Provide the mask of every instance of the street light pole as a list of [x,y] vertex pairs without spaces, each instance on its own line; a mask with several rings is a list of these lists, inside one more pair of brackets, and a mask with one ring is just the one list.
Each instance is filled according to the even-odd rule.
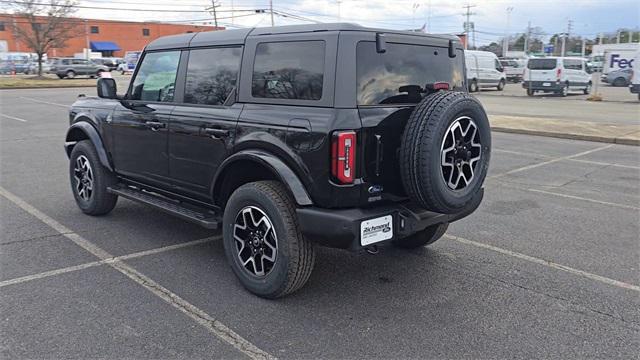
[[511,12],[512,12],[514,8],[510,6],[506,8],[507,16],[504,44],[503,49],[503,56],[506,57],[507,55],[509,43],[509,34],[510,20]]

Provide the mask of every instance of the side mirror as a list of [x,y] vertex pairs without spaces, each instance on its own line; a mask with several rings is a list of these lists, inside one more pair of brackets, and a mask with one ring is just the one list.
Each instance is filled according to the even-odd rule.
[[115,80],[112,78],[99,78],[97,82],[97,91],[98,97],[102,98],[111,99],[117,99],[117,89]]

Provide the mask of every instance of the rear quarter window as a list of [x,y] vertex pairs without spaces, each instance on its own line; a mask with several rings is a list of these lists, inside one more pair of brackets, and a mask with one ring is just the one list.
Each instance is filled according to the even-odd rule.
[[320,100],[322,96],[324,72],[325,41],[302,41],[261,43],[257,45],[252,78],[252,96],[256,98],[267,98],[301,100]]

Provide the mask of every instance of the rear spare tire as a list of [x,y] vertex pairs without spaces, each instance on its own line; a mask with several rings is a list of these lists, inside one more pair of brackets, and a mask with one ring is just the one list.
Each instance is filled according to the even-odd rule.
[[428,210],[450,214],[459,212],[472,202],[473,198],[481,189],[489,166],[491,143],[490,128],[486,113],[479,101],[469,94],[461,92],[441,92],[426,97],[417,105],[410,117],[404,130],[400,152],[400,167],[403,184],[408,196],[415,202]]

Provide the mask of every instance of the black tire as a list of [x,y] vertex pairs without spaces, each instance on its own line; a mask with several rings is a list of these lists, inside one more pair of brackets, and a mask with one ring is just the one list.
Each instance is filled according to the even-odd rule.
[[565,83],[563,87],[558,91],[558,95],[560,95],[562,97],[567,97],[569,92],[569,84],[567,83]]
[[393,241],[393,245],[400,248],[408,249],[412,249],[425,246],[432,244],[441,238],[445,234],[447,229],[448,229],[449,223],[443,223],[428,227],[421,231],[404,238],[398,239]]
[[585,95],[589,95],[591,93],[592,83],[590,80],[587,85],[587,88],[586,86],[584,90],[583,88],[583,92]]
[[497,90],[499,91],[503,91],[505,86],[505,82],[504,80],[500,80],[499,85],[498,83]]
[[534,90],[528,89],[527,88],[526,92],[528,96],[534,96],[535,92]]
[[473,79],[469,85],[469,92],[471,93],[479,91],[478,84],[476,79]]
[[74,71],[70,70],[66,72],[65,76],[70,79],[71,79],[75,78],[76,74]]
[[[223,239],[226,256],[234,273],[247,290],[261,297],[273,299],[287,295],[303,287],[310,277],[315,261],[315,250],[312,243],[303,237],[298,225],[294,203],[287,191],[281,183],[273,181],[260,181],[243,185],[234,191],[226,205],[223,218]],[[249,207],[259,210],[264,215],[275,230],[276,244],[275,259],[270,269],[261,266],[261,270],[265,274],[258,274],[244,266],[240,257],[243,252],[239,250],[247,246],[235,240],[236,223],[241,215],[243,211]],[[268,249],[262,244],[264,252],[254,253],[261,258],[260,263],[265,264],[262,258]],[[268,229],[262,237],[266,244]],[[251,266],[256,271],[255,257]],[[255,247],[251,247],[248,251],[253,251]]]
[[627,85],[627,82],[625,78],[619,77],[620,78],[616,78],[612,83],[613,86],[618,87],[622,87]]
[[[74,146],[70,156],[70,164],[69,168],[71,189],[77,204],[80,209],[86,214],[95,216],[107,214],[116,206],[118,196],[107,192],[108,187],[113,186],[117,183],[117,179],[115,175],[101,164],[97,153],[93,144],[88,140],[84,140],[79,142]],[[92,175],[92,189],[88,198],[83,197],[79,192],[78,185],[78,181],[79,177],[76,171],[80,157],[84,157],[88,161]]]
[[[489,165],[491,145],[490,125],[485,112],[479,101],[469,94],[461,92],[446,92],[442,91],[428,96],[417,105],[410,117],[404,130],[400,152],[400,166],[402,182],[407,194],[412,200],[426,209],[440,213],[450,214],[458,212],[467,206],[482,187]],[[450,164],[448,177],[443,169],[441,154],[451,154],[443,150],[450,132],[450,127],[455,130],[456,123],[470,131],[472,122],[476,129],[471,140],[464,139],[465,148],[454,146],[456,152],[455,156],[464,156],[473,150],[476,154],[473,165],[466,164],[466,168],[463,160],[455,160],[456,165]],[[459,166],[458,161],[462,162],[462,169],[468,170],[472,166],[473,174],[468,178],[464,175],[465,185],[459,188],[460,172],[458,169],[457,182],[454,187],[450,186],[451,180]],[[466,147],[473,139],[477,143]],[[468,162],[471,155],[466,155]]]
[[60,79],[64,79],[64,75],[58,75],[56,76]]

